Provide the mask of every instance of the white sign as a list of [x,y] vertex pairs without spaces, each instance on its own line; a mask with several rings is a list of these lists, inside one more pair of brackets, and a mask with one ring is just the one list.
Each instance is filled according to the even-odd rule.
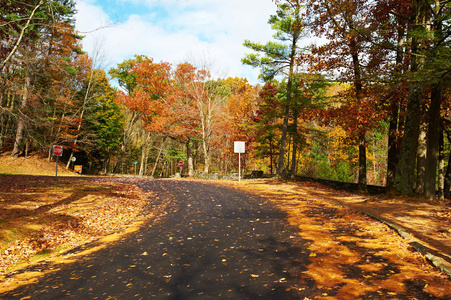
[[245,153],[245,142],[237,141],[235,141],[234,144],[234,153]]
[[234,153],[238,153],[239,155],[239,159],[238,157],[239,163],[239,182],[241,178],[241,156],[240,158],[241,153],[245,153],[245,142],[237,141],[235,141],[234,144]]

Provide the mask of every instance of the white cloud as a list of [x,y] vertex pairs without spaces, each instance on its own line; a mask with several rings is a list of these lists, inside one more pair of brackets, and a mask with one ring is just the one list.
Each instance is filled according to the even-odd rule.
[[79,0],[77,4],[76,27],[81,34],[86,36],[83,42],[84,50],[91,54],[96,41],[102,43],[102,49],[108,55],[107,68],[113,67],[124,60],[132,57],[137,54],[144,54],[158,61],[167,61],[175,64],[182,61],[190,54],[196,56],[205,53],[216,62],[218,68],[229,71],[227,76],[247,77],[251,83],[257,83],[258,70],[242,65],[240,59],[250,51],[242,46],[244,39],[263,42],[270,40],[273,32],[267,22],[269,16],[275,12],[275,4],[270,0],[236,0],[222,1],[200,0],[114,0],[110,1],[102,0]]

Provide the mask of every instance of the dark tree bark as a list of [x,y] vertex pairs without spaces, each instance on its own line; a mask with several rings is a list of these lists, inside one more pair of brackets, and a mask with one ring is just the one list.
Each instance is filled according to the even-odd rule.
[[291,169],[291,173],[290,175],[291,179],[295,179],[296,173],[296,165],[297,159],[296,161],[297,156],[298,138],[297,130],[298,124],[298,119],[297,121],[298,115],[298,110],[295,106],[293,114],[293,143],[292,148],[293,148],[292,152]]
[[445,164],[444,143],[443,123],[441,120],[440,123],[440,127],[439,148],[439,154],[438,161],[439,165],[438,170],[438,190],[437,197],[440,201],[444,200],[444,196],[445,176]]
[[[367,193],[367,178],[366,155],[366,144],[365,133],[361,133],[358,138],[359,146],[359,156],[358,163],[359,161],[358,172],[358,188],[359,192]],[[353,63],[354,81],[354,85],[356,96],[356,100],[360,102],[362,95],[362,88],[363,90],[361,75],[361,70],[360,65],[357,48],[357,41],[354,39],[352,39],[350,45],[350,49],[352,56]]]
[[[423,89],[423,82],[414,81],[409,84],[408,90],[407,109],[404,134],[399,156],[399,160],[394,183],[396,189],[400,192],[407,195],[411,195],[414,191],[416,164],[416,157],[418,145],[418,141],[420,126],[421,105]],[[423,59],[419,58],[421,43],[421,38],[413,35],[411,43],[411,55],[410,70],[412,74],[416,74],[422,69],[423,63]],[[425,7],[422,0],[413,0],[414,12],[412,22],[414,30],[423,30],[425,23]]]
[[358,188],[359,192],[367,193],[367,176],[366,155],[366,142],[365,135],[361,135],[363,136],[359,136],[359,164],[358,171],[359,169],[358,176]]
[[441,101],[442,89],[439,83],[433,86],[431,93],[431,103],[429,117],[428,135],[427,142],[427,154],[426,159],[425,178],[424,197],[428,199],[436,199],[436,188],[437,168],[437,164],[439,151],[440,129],[441,131],[440,122],[440,113]]
[[387,164],[387,171],[386,186],[389,190],[393,187],[398,161],[399,150],[397,144],[398,135],[399,107],[399,103],[398,100],[392,109],[392,112],[390,120],[389,131],[388,143]]
[[417,174],[415,190],[415,194],[422,195],[424,192],[424,184],[426,165],[427,143],[427,130],[428,126],[427,121],[427,114],[425,102],[422,102],[420,128],[418,140],[417,157]]
[[[449,199],[450,199],[451,193],[451,154],[448,157],[448,164],[446,170],[444,181],[444,198]],[[448,142],[449,140],[449,135],[448,137]]]
[[[400,97],[396,97],[394,104],[393,102],[392,110],[390,118],[389,133],[388,143],[387,164],[387,170],[386,187],[389,189],[393,188],[399,157],[398,136],[401,125],[400,115],[401,101]],[[396,54],[396,66],[402,66],[404,60],[405,50],[404,52],[405,42],[405,26],[399,24],[397,45]]]
[[21,149],[21,145],[24,140],[25,135],[26,121],[26,117],[24,111],[27,106],[31,87],[31,79],[28,71],[26,71],[24,84],[22,101],[20,110],[18,114],[17,128],[13,151],[11,156],[15,157],[19,157]]
[[276,172],[276,176],[279,180],[282,178],[284,166],[285,148],[287,139],[288,125],[290,108],[291,100],[292,84],[292,80],[294,65],[294,56],[296,52],[296,46],[293,42],[292,50],[292,54],[290,58],[290,68],[287,85],[287,94],[284,109],[284,116],[282,128],[282,133],[280,146],[279,153],[278,163]]

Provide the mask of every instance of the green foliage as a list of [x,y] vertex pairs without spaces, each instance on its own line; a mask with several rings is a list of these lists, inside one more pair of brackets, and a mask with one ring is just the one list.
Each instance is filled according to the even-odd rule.
[[137,75],[130,70],[136,65],[144,61],[150,59],[144,55],[135,55],[133,59],[127,60],[117,65],[117,68],[113,68],[109,70],[109,74],[112,78],[118,80],[119,85],[130,95],[133,95],[133,91],[137,86],[137,81],[136,83]]
[[307,163],[307,167],[302,171],[305,175],[317,178],[345,182],[354,182],[353,165],[348,161],[344,160],[340,160],[332,165],[332,161],[329,159],[328,155],[331,149],[329,149],[326,143],[327,139],[325,137],[314,141],[310,151],[306,156],[309,160]]
[[294,2],[293,6],[287,3],[279,4],[277,14],[271,16],[268,22],[276,32],[272,37],[279,42],[271,41],[264,44],[253,42],[249,40],[245,40],[243,45],[257,53],[248,54],[242,59],[242,63],[248,65],[255,67],[259,67],[261,71],[260,78],[266,81],[273,79],[276,75],[284,74],[290,76],[288,69],[291,68],[293,57],[299,54],[299,50],[297,46],[298,41],[302,35],[302,24],[300,20],[300,6]]
[[123,134],[124,116],[120,110],[118,104],[114,102],[115,96],[115,90],[110,86],[106,77],[103,71],[93,71],[95,72],[91,86],[92,92],[95,98],[93,105],[89,110],[89,114],[86,119],[86,126],[84,131],[92,136],[92,141],[94,144],[94,152],[98,152],[107,153],[111,151],[115,151],[119,149],[121,135]]
[[173,148],[171,150],[170,148],[167,152],[166,158],[172,161],[176,162],[181,161],[185,161],[187,160],[187,156],[185,152],[181,150]]
[[95,108],[93,112],[93,116],[97,121],[93,129],[96,130],[98,136],[95,141],[100,149],[111,151],[112,150],[117,150],[120,145],[120,138],[123,132],[123,114],[119,109],[117,104],[111,98],[105,101],[101,101]]

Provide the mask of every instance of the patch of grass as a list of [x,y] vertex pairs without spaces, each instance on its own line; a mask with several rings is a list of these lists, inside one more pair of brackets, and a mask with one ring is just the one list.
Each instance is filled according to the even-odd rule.
[[39,252],[34,255],[33,256],[30,260],[32,261],[39,260],[43,258],[47,257],[52,253],[56,251],[54,250],[46,249]]

